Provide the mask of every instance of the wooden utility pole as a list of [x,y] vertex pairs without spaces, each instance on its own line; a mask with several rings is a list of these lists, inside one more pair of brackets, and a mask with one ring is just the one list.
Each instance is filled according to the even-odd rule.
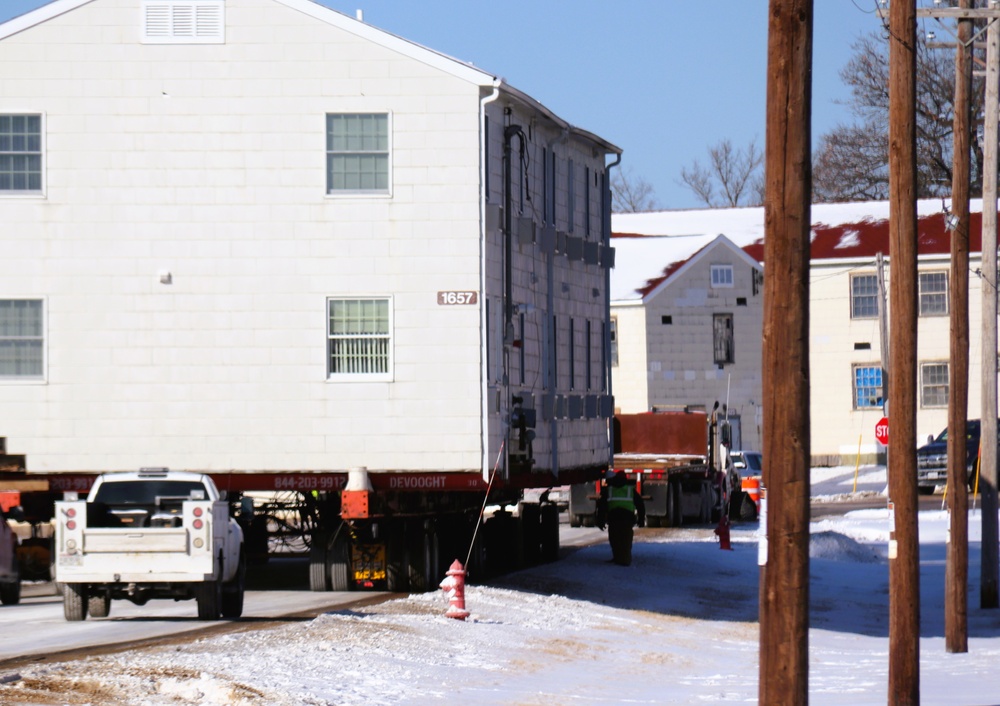
[[916,0],[894,0],[889,7],[890,26],[889,83],[890,250],[892,273],[890,284],[891,336],[889,402],[892,424],[889,446],[888,480],[890,498],[894,505],[894,538],[890,547],[889,693],[888,704],[919,704],[919,548],[917,519],[916,444],[917,257],[915,96],[916,91]]
[[982,319],[983,334],[981,349],[981,468],[980,487],[982,494],[981,582],[980,604],[982,608],[994,608],[998,606],[997,457],[997,363],[997,187],[998,152],[998,111],[1000,69],[1000,21],[992,19],[987,30],[987,66],[984,125],[984,159],[982,225]]
[[763,356],[765,486],[768,494],[767,551],[761,579],[759,704],[808,704],[809,513],[810,482],[809,317],[810,206],[811,202],[811,82],[813,15],[813,0],[770,0],[769,11],[765,168],[765,270]]
[[[968,652],[967,605],[968,567],[968,515],[966,429],[968,406],[969,322],[969,207],[972,58],[972,21],[960,18],[957,29],[956,70],[953,128],[953,160],[952,205],[948,226],[951,233],[950,344],[948,433],[948,464],[949,540],[946,547],[945,622],[946,650],[951,653]],[[959,9],[971,9],[973,0],[960,0]]]

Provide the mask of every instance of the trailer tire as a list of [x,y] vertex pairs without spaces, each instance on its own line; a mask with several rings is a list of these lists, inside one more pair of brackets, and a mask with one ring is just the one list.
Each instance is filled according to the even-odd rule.
[[740,519],[744,521],[752,521],[757,520],[758,512],[756,505],[749,495],[741,492],[742,498],[740,506]]
[[15,605],[20,602],[21,594],[21,579],[18,561],[16,555],[12,559],[13,564],[12,569],[13,578],[8,582],[0,584],[0,602],[4,605]]
[[540,506],[535,503],[523,503],[519,504],[519,517],[522,528],[522,553],[524,566],[533,566],[539,564],[541,560],[541,515]]
[[109,594],[105,592],[95,593],[88,596],[87,601],[87,611],[91,617],[98,618],[105,618],[109,616],[111,600]]
[[657,528],[663,526],[664,517],[659,516],[647,515],[645,519],[645,526],[651,528]]
[[577,528],[582,526],[582,521],[579,515],[573,512],[571,505],[567,511],[569,523],[570,527]]
[[87,615],[88,605],[86,584],[73,583],[63,585],[64,618],[68,621],[74,622],[86,620]]
[[349,579],[349,558],[350,550],[349,543],[346,537],[338,536],[327,553],[327,573],[330,584],[330,590],[337,591],[351,591],[352,583]]
[[680,527],[683,523],[682,509],[683,509],[681,492],[678,481],[670,481],[667,487],[667,514],[664,519],[668,527]]
[[542,505],[541,510],[541,558],[543,562],[553,562],[558,560],[560,547],[559,536],[559,508],[555,505]]
[[327,536],[323,533],[313,533],[309,556],[309,580],[310,590],[316,592],[331,591],[331,583],[327,560]]
[[223,585],[222,590],[220,610],[223,618],[232,619],[240,618],[243,612],[245,593],[245,583],[247,560],[243,548],[241,547],[236,575],[231,581]]
[[700,500],[699,523],[703,524],[707,524],[711,522],[713,509],[711,484],[705,480],[701,485],[700,494]]
[[221,583],[217,581],[204,581],[195,585],[194,591],[197,604],[198,616],[198,620],[218,620],[220,616],[221,606]]

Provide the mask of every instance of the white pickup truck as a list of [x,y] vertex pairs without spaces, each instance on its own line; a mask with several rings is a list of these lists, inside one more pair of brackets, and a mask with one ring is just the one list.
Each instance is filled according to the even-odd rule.
[[109,615],[111,599],[125,599],[142,606],[150,599],[196,599],[199,619],[238,618],[243,610],[246,565],[242,532],[210,477],[201,474],[144,468],[138,472],[111,473],[98,476],[86,500],[66,500],[55,503],[55,580],[62,585],[65,620],[73,621]]

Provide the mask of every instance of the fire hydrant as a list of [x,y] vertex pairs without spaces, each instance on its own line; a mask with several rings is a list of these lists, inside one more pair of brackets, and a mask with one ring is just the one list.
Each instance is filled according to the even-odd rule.
[[730,533],[728,516],[724,513],[723,513],[720,518],[718,527],[713,532],[719,537],[720,545],[720,549],[725,550],[731,550]]
[[449,607],[446,613],[447,617],[464,620],[471,614],[465,608],[465,580],[466,572],[462,564],[456,559],[447,572],[447,577],[440,584],[440,588],[445,592],[449,599]]

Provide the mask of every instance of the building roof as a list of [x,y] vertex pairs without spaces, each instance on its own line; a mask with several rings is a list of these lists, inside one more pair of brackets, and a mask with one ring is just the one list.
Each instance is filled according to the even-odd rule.
[[[612,218],[613,244],[616,250],[614,269],[611,276],[611,299],[616,302],[641,301],[661,283],[665,281],[721,234],[758,262],[764,262],[764,207],[713,209],[614,214]],[[889,257],[889,202],[865,202],[859,203],[812,205],[811,256],[812,261],[859,260],[874,259],[879,252]],[[950,235],[945,225],[945,208],[951,204],[938,200],[923,200],[917,202],[918,224],[918,256],[941,256],[950,253]],[[981,251],[981,199],[970,202],[970,252]]]
[[[541,116],[551,121],[568,133],[598,144],[608,153],[621,154],[621,149],[595,134],[572,125],[559,117],[539,102],[509,84],[502,78],[462,61],[393,34],[311,0],[272,0],[302,13],[435,68],[476,85],[501,92],[531,109]],[[16,34],[97,0],[52,0],[46,4],[0,24],[0,41]]]

